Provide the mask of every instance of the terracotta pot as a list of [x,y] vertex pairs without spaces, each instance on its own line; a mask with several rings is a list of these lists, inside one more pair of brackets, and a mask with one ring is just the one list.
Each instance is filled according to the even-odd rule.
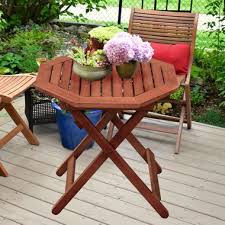
[[73,68],[74,73],[81,77],[82,78],[88,80],[93,80],[91,81],[98,80],[99,80],[112,73],[112,68],[111,66],[99,67],[95,67],[82,65],[74,61]]
[[132,62],[121,64],[122,65],[117,65],[116,68],[117,72],[121,78],[125,79],[129,79],[133,77],[135,73],[137,66],[137,62],[135,61],[130,61]]

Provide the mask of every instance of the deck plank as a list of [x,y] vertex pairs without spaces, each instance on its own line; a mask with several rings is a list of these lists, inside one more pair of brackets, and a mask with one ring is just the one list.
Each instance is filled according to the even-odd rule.
[[[111,182],[111,185],[120,185],[121,188],[121,183],[125,183],[122,185],[122,189],[123,187],[124,189],[128,187],[129,187],[129,183],[128,183],[125,178],[125,181],[127,182],[123,182],[124,177],[123,179],[122,177],[119,181],[118,178],[116,179],[118,180],[117,183],[114,175],[113,180],[113,182]],[[138,196],[140,197],[142,196],[139,196],[140,195],[135,196],[134,197],[132,193],[133,198],[133,204],[137,204],[137,197]],[[144,203],[142,198],[140,200],[140,204],[145,204],[145,201]],[[209,222],[212,222],[216,224],[217,224],[217,222],[213,220],[214,221],[211,221],[208,217]],[[174,196],[170,197],[173,199],[177,199],[177,196],[173,197]],[[187,209],[182,209],[186,214]],[[146,205],[146,209],[149,209],[149,207],[150,206]],[[177,208],[175,211],[177,214],[177,210],[179,211]],[[41,179],[34,179],[37,180],[43,180]],[[148,181],[147,177],[146,175],[146,178]],[[107,190],[109,189],[107,188],[105,189]],[[182,215],[181,218],[184,216],[181,214]],[[112,177],[113,176],[109,177],[112,178]],[[103,192],[104,190],[104,189],[102,190]],[[100,192],[102,191],[100,190],[99,190]],[[90,195],[91,196],[89,193],[88,196]],[[126,193],[125,197],[127,195]],[[87,198],[86,196],[85,199]],[[38,170],[37,168],[36,170]],[[105,168],[104,169],[105,171]],[[113,169],[114,171],[114,168]],[[101,186],[102,188],[102,185]],[[105,200],[104,201],[105,203]],[[199,218],[199,215],[198,216]]]
[[[225,159],[225,129],[204,125],[194,122],[191,131],[183,130],[181,153],[177,155],[173,154],[175,140],[174,135],[138,130],[134,132],[145,146],[152,148],[157,160],[162,166],[163,171],[159,178],[162,200],[170,212],[170,216],[167,220],[161,219],[114,165],[109,159],[87,184],[84,188],[59,216],[51,215],[51,207],[64,190],[65,177],[56,177],[55,172],[57,167],[70,152],[61,147],[56,125],[43,125],[34,129],[41,143],[38,147],[28,145],[22,135],[18,135],[0,151],[0,157],[11,176],[7,178],[0,178],[0,224],[4,225],[25,224],[43,224],[69,224],[75,220],[77,225],[90,224],[120,224],[183,225],[191,224],[210,225],[220,225],[225,224],[224,208],[225,204]],[[120,147],[119,152],[144,181],[149,185],[149,179],[146,166],[143,161],[130,147],[125,141]],[[77,164],[76,178],[95,156],[99,150],[95,145],[92,150],[86,151]],[[13,125],[5,116],[0,128],[0,136],[6,133]],[[20,99],[15,102],[23,116],[23,103]],[[171,125],[171,123],[160,121],[164,125]]]

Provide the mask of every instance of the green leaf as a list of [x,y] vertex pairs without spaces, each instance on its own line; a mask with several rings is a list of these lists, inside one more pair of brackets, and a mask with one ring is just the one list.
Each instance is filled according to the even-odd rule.
[[8,68],[6,67],[0,67],[0,75],[8,74],[12,71]]

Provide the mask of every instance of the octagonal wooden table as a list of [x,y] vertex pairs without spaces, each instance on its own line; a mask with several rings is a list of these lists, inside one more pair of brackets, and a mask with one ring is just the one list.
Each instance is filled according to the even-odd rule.
[[[120,79],[114,67],[112,74],[107,75],[103,80],[95,81],[88,81],[81,78],[72,72],[73,60],[67,57],[59,57],[40,66],[36,83],[36,87],[43,92],[60,100],[65,108],[71,112],[75,120],[79,126],[86,129],[88,134],[57,170],[57,175],[61,176],[67,171],[66,185],[64,194],[54,206],[52,212],[57,215],[78,192],[107,159],[110,158],[115,164],[150,204],[163,218],[167,218],[169,214],[167,210],[161,202],[160,191],[158,181],[158,174],[162,172],[159,165],[156,161],[154,155],[150,149],[144,147],[131,132],[152,107],[153,103],[161,99],[166,97],[178,88],[179,84],[176,78],[176,74],[173,66],[169,64],[156,60],[152,59],[150,63],[140,63],[133,79]],[[133,147],[146,162],[148,165],[151,185],[151,189],[145,184],[116,150],[117,148],[126,138]],[[75,179],[75,173],[76,161],[88,145],[94,139],[102,149],[95,159],[90,163],[80,176]],[[89,109],[102,109],[105,113],[97,125],[92,124],[82,111]],[[102,135],[101,130],[111,121],[118,129],[117,133],[109,140]],[[126,109],[136,111],[129,120],[125,123],[118,117],[118,113]]]

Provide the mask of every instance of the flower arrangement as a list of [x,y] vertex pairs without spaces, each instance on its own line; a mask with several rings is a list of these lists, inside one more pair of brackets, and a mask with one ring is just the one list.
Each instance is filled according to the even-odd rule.
[[87,48],[83,48],[77,46],[72,48],[72,49],[69,53],[70,57],[74,60],[73,67],[73,69],[74,73],[86,80],[97,80],[102,78],[106,76],[107,75],[111,74],[112,68],[109,62],[108,61],[106,56],[103,50],[101,49],[94,51],[87,50]]
[[78,63],[85,66],[99,67],[108,66],[109,64],[109,63],[105,54],[103,50],[99,49],[93,52],[89,51],[87,51],[81,47],[73,47],[69,54],[72,59]]
[[104,46],[104,51],[110,63],[112,64],[121,65],[119,64],[129,63],[130,61],[145,62],[149,62],[152,57],[154,53],[154,51],[149,42],[143,42],[141,38],[139,36],[130,34],[125,32],[120,32],[122,33],[119,33],[113,38],[107,42]]
[[89,32],[90,37],[100,38],[99,40],[103,41],[102,46],[98,45],[93,46],[93,42],[89,40],[88,44],[83,48],[79,46],[74,46],[70,52],[70,56],[74,61],[74,67],[73,65],[74,72],[83,78],[91,80],[102,78],[110,73],[112,69],[112,65],[116,65],[116,69],[119,75],[123,78],[131,78],[134,74],[137,66],[137,62],[148,62],[152,57],[154,53],[153,49],[149,43],[143,41],[140,37],[136,35],[132,35],[126,32],[121,32],[120,28],[114,27],[98,27]]
[[105,44],[103,49],[110,63],[116,65],[116,69],[121,78],[131,78],[135,73],[137,66],[137,62],[146,62],[150,61],[154,53],[154,51],[149,42],[144,42],[140,37],[136,35],[132,35],[126,32],[120,32]]

